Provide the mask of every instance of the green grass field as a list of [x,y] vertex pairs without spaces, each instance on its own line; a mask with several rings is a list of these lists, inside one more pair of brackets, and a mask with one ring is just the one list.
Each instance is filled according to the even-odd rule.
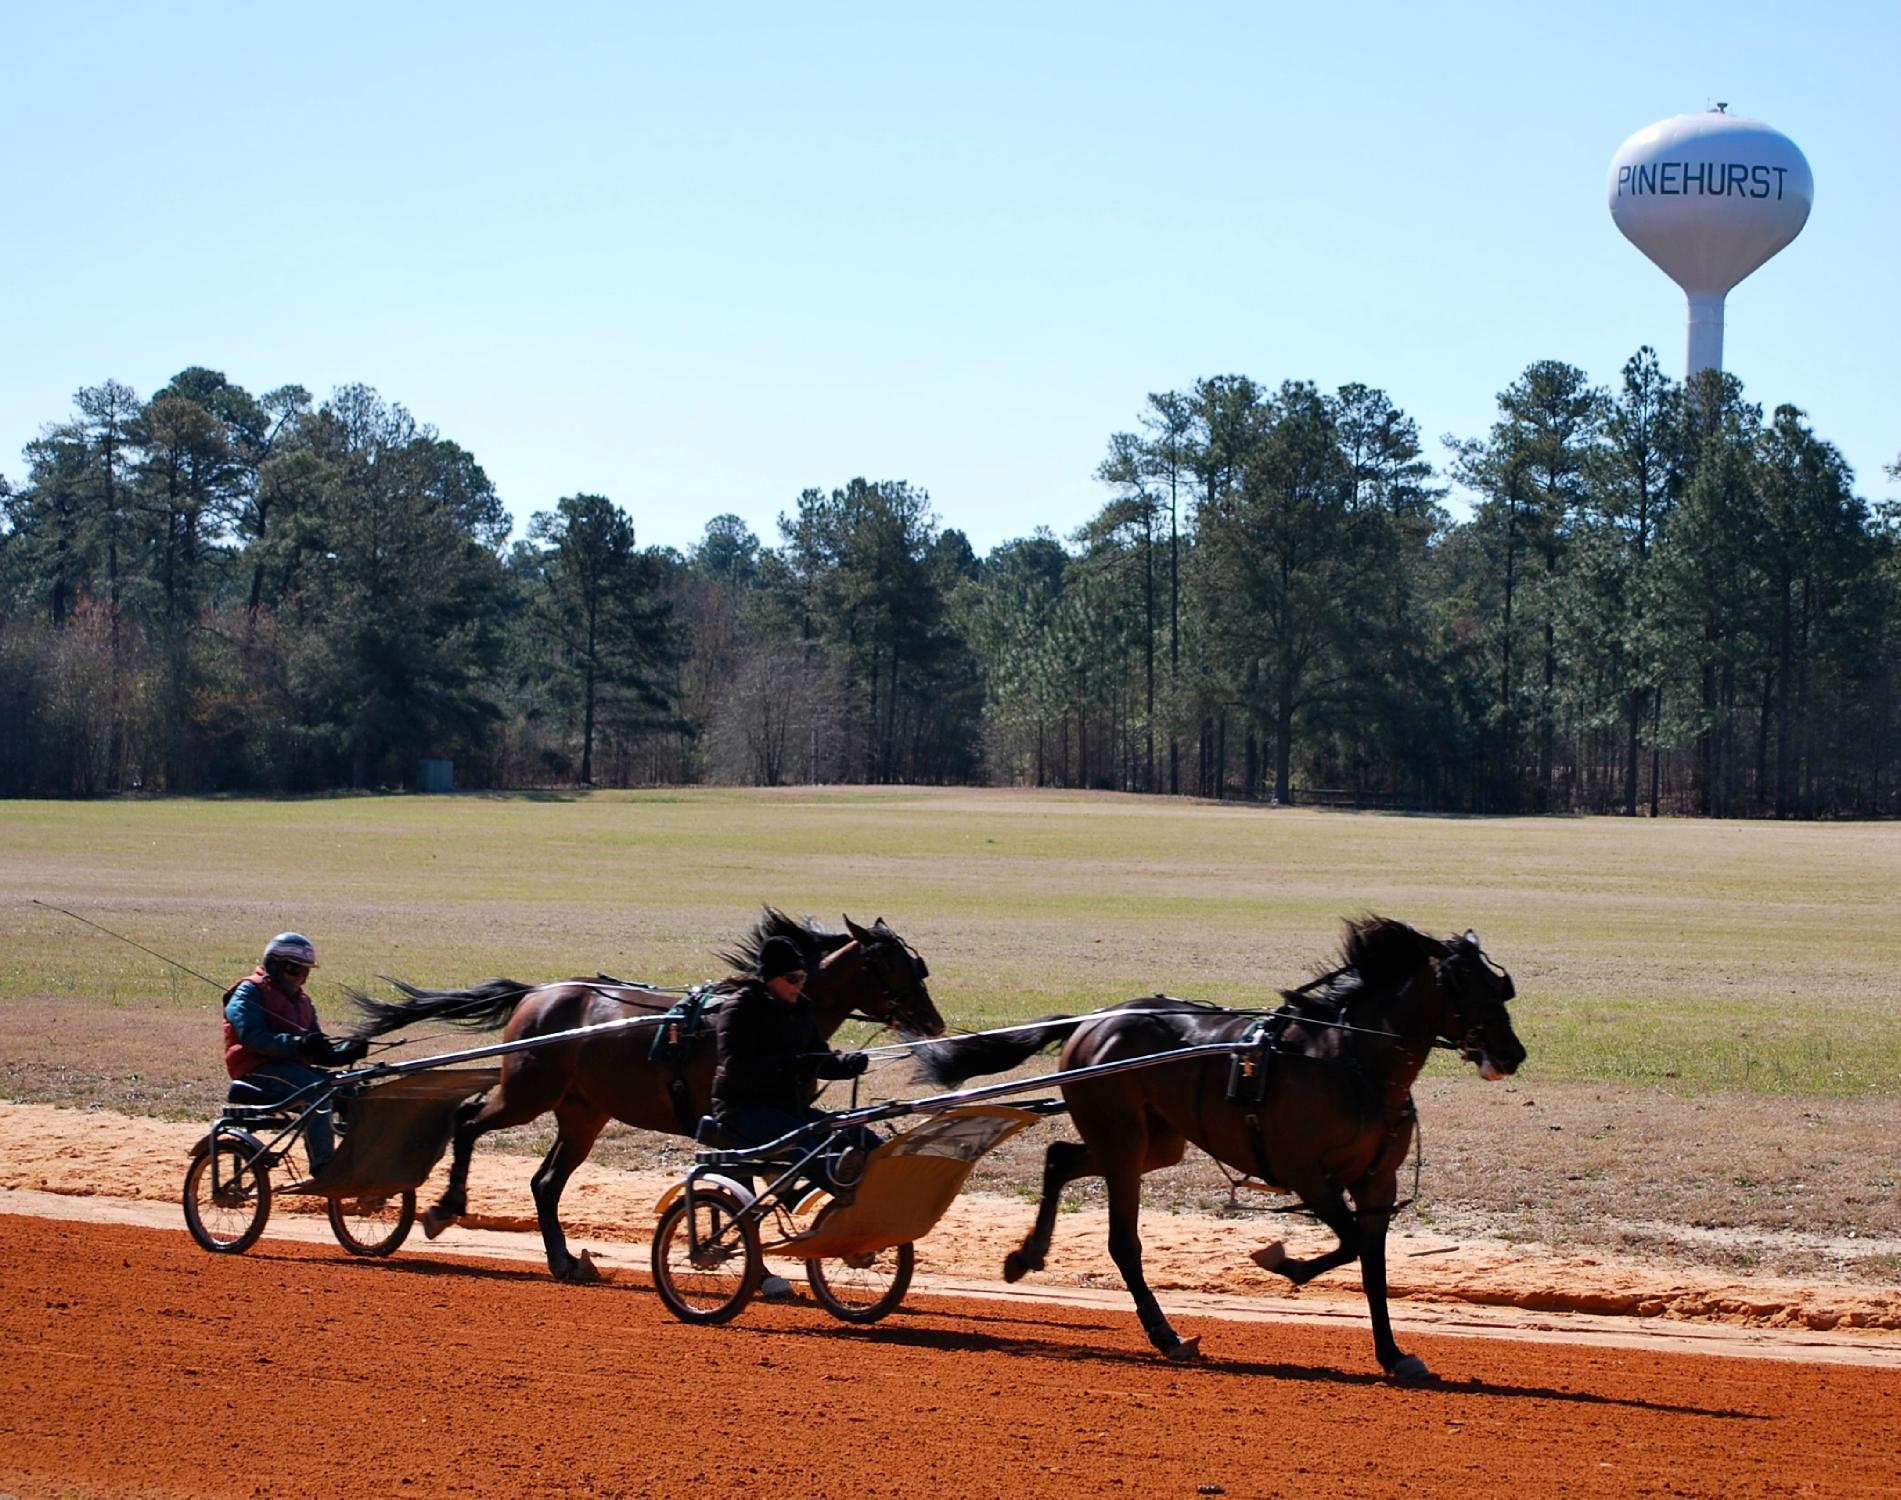
[[345,1020],[334,986],[388,974],[433,984],[605,971],[671,984],[718,974],[714,951],[740,932],[765,901],[827,920],[884,916],[928,957],[940,1010],[964,1027],[1085,1008],[1156,990],[1253,1007],[1302,979],[1331,954],[1342,915],[1377,910],[1440,933],[1472,926],[1519,983],[1518,1021],[1538,1077],[1722,1090],[1873,1096],[1901,1086],[1901,829],[1890,825],[1791,826],[1663,821],[1447,819],[1250,808],[1103,796],[894,789],[789,791],[0,804],[0,1008],[31,1014],[35,1003],[203,1011],[210,992],[158,962],[31,902],[64,905],[226,983],[246,972],[265,937],[288,926],[311,934],[325,958],[314,993],[333,1027]]

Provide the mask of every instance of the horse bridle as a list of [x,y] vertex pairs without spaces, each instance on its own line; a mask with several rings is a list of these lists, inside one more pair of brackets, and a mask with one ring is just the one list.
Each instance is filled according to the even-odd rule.
[[888,982],[881,964],[872,957],[872,946],[883,948],[894,944],[910,957],[915,966],[915,979],[920,982],[929,977],[928,964],[913,946],[893,931],[889,936],[877,935],[875,944],[859,944],[886,1003],[887,1014],[881,1017],[859,1009],[847,1013],[847,1019],[861,1020],[880,1027],[895,1026],[901,1029],[906,1015],[906,994]]
[[[1466,1062],[1481,1062],[1486,1052],[1482,1042],[1483,1022],[1468,1019],[1464,1004],[1463,984],[1457,996],[1442,990],[1449,1008],[1457,1022],[1466,1029],[1457,1040],[1434,1040],[1434,1045],[1457,1051]],[[1482,948],[1474,944],[1468,945],[1461,941],[1449,946],[1451,950],[1440,965],[1440,974],[1448,967],[1476,959],[1482,973],[1488,973],[1503,982],[1505,993],[1499,1004],[1509,1002],[1516,990],[1508,972],[1491,960]]]

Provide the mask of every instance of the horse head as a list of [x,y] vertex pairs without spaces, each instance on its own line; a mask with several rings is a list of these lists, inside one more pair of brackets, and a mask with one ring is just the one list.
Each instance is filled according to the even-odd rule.
[[1512,1026],[1506,1005],[1516,994],[1510,974],[1486,955],[1474,931],[1468,929],[1463,935],[1445,941],[1445,954],[1435,961],[1436,988],[1445,1013],[1440,1022],[1440,1034],[1455,1045],[1465,1059],[1477,1065],[1482,1078],[1495,1082],[1515,1072],[1528,1055]]
[[925,984],[930,970],[923,957],[880,917],[867,929],[844,917],[845,928],[860,949],[869,993],[862,1006],[865,1014],[896,1029],[905,1038],[942,1037],[946,1028]]

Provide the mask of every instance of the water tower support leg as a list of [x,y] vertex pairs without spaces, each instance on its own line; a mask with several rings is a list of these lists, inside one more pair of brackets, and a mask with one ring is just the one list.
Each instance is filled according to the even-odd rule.
[[1725,295],[1721,294],[1690,294],[1688,298],[1687,355],[1686,379],[1692,379],[1705,368],[1722,368]]

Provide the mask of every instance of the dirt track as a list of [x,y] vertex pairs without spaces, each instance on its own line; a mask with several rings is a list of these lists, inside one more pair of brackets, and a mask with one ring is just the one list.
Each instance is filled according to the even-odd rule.
[[1901,1482],[1901,1374],[1891,1370],[1466,1338],[1409,1337],[1441,1379],[1425,1389],[1399,1390],[1374,1375],[1365,1328],[1178,1320],[1205,1340],[1206,1364],[1183,1370],[1154,1359],[1129,1314],[922,1296],[875,1330],[844,1329],[813,1306],[753,1307],[727,1329],[680,1326],[632,1279],[593,1289],[562,1287],[522,1263],[457,1262],[419,1245],[387,1263],[352,1261],[333,1248],[268,1240],[243,1258],[210,1258],[179,1232],[0,1215],[0,1487],[21,1495],[349,1493],[894,1495],[1271,1494],[1892,1494]]
[[[1644,1329],[1648,1344],[1669,1336],[1666,1329],[1719,1326],[1793,1335],[1850,1329],[1901,1335],[1901,1299],[1892,1287],[1718,1273],[1642,1254],[1570,1254],[1471,1236],[1428,1233],[1403,1220],[1392,1243],[1393,1294],[1399,1309],[1432,1306],[1519,1312],[1532,1323],[1547,1315],[1594,1315]],[[92,1217],[88,1207],[136,1201],[157,1210],[156,1218],[107,1209],[106,1219],[176,1227],[179,1185],[189,1149],[205,1127],[45,1106],[0,1103],[0,1208],[15,1194],[47,1194],[58,1201],[23,1210],[55,1217]],[[1345,1267],[1296,1293],[1285,1281],[1256,1267],[1248,1254],[1271,1238],[1285,1236],[1298,1253],[1317,1253],[1333,1243],[1324,1229],[1275,1216],[1232,1218],[1150,1211],[1142,1220],[1145,1263],[1152,1284],[1172,1308],[1199,1299],[1236,1299],[1245,1315],[1313,1311],[1318,1303],[1357,1319],[1365,1308],[1353,1269]],[[590,1247],[605,1267],[642,1265],[655,1202],[679,1174],[620,1170],[590,1161],[577,1173],[563,1199],[562,1218],[575,1245]],[[926,1240],[919,1259],[926,1275],[995,1284],[1003,1253],[1027,1228],[1030,1206],[1020,1198],[967,1190]],[[1049,1269],[1021,1287],[1038,1293],[1106,1291],[1109,1306],[1127,1308],[1121,1279],[1106,1251],[1106,1217],[1099,1209],[1059,1214]],[[471,1176],[471,1217],[438,1248],[464,1250],[486,1233],[534,1230],[529,1182],[533,1157],[478,1151]],[[298,1204],[287,1199],[273,1216],[272,1233],[296,1223]],[[441,1167],[420,1200],[430,1202],[440,1189]],[[303,1216],[327,1239],[312,1203]]]

